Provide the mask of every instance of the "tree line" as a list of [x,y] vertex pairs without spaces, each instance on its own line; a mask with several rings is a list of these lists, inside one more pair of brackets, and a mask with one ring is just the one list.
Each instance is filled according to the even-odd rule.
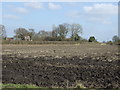
[[[35,32],[35,30],[31,28],[29,29],[22,28],[18,28],[14,30],[15,36],[12,37],[16,40],[25,40],[25,36],[29,36],[30,40],[33,41],[76,41],[91,42],[97,42],[96,38],[94,36],[90,36],[88,40],[85,39],[80,36],[83,32],[83,29],[81,25],[80,24],[72,23],[74,24],[62,23],[64,24],[60,24],[57,26],[53,25],[52,29],[51,31],[41,30],[39,32]],[[6,40],[7,36],[6,34],[6,30],[4,25],[0,25],[0,38],[3,38],[1,39]],[[114,44],[112,43],[120,44],[120,38],[116,35],[112,37],[112,41],[102,42],[105,43]]]
[[57,26],[53,25],[52,30],[50,31],[40,30],[37,34],[34,29],[28,29],[28,30],[24,28],[18,28],[13,32],[15,32],[15,36],[14,36],[16,39],[25,40],[25,36],[30,36],[30,39],[36,41],[42,40],[43,41],[64,41],[68,40],[73,41],[77,41],[82,39],[82,37],[80,37],[80,34],[82,34],[83,30],[81,25],[79,24],[73,24],[63,23],[65,24],[60,24]]

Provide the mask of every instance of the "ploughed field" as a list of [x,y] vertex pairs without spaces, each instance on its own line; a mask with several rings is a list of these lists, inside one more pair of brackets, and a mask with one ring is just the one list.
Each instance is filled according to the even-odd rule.
[[68,45],[3,45],[2,50],[2,78],[2,82],[6,84],[10,83],[17,84],[29,84],[36,85],[42,87],[74,87],[78,84],[82,84],[84,87],[91,88],[120,88],[120,59],[119,61],[120,52],[117,45],[110,45],[90,44],[75,44],[70,45],[66,44]]

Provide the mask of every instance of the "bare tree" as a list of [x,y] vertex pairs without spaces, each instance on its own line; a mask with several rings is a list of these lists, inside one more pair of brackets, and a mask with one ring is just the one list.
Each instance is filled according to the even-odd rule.
[[79,24],[71,24],[70,27],[71,38],[74,40],[74,37],[79,36],[79,34],[82,34],[82,30],[83,30],[81,25]]
[[38,35],[41,37],[47,37],[48,36],[48,32],[44,30],[42,30],[38,32]]
[[68,25],[69,27],[69,24],[65,23],[67,24],[60,24],[58,28],[58,34],[61,40],[64,40],[65,39],[69,29]]
[[58,26],[57,28],[54,24],[53,26],[52,35],[53,38],[57,38],[58,36],[58,29],[59,31]]
[[18,28],[14,31],[16,35],[14,36],[18,39],[25,40],[25,36],[29,36],[29,32],[24,28]]
[[72,24],[71,27],[71,35],[77,34],[81,33],[79,34],[82,34],[82,30],[83,30],[81,25],[79,24]]
[[114,37],[113,35],[112,41],[114,42],[118,42],[120,39],[116,34]]
[[6,34],[5,26],[4,25],[0,25],[0,38],[2,39],[6,39],[7,35]]
[[29,28],[29,35],[31,40],[34,38],[35,34],[35,30],[31,28],[30,30]]

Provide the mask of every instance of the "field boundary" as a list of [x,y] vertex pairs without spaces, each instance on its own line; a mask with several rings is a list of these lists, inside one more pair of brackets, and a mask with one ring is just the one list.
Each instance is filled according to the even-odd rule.
[[31,41],[17,40],[4,40],[3,39],[2,44],[100,44],[97,42],[90,42],[76,41]]

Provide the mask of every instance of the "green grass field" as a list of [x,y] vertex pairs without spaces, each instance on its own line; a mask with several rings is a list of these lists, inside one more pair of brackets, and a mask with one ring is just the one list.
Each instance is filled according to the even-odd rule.
[[[107,90],[105,89],[92,89],[82,88],[78,86],[75,88],[53,88],[39,87],[34,85],[20,84],[3,84],[1,85],[0,85],[2,88],[2,90],[30,90],[28,89],[37,90],[35,89],[40,90]],[[109,90],[120,90],[118,89],[106,89]]]

